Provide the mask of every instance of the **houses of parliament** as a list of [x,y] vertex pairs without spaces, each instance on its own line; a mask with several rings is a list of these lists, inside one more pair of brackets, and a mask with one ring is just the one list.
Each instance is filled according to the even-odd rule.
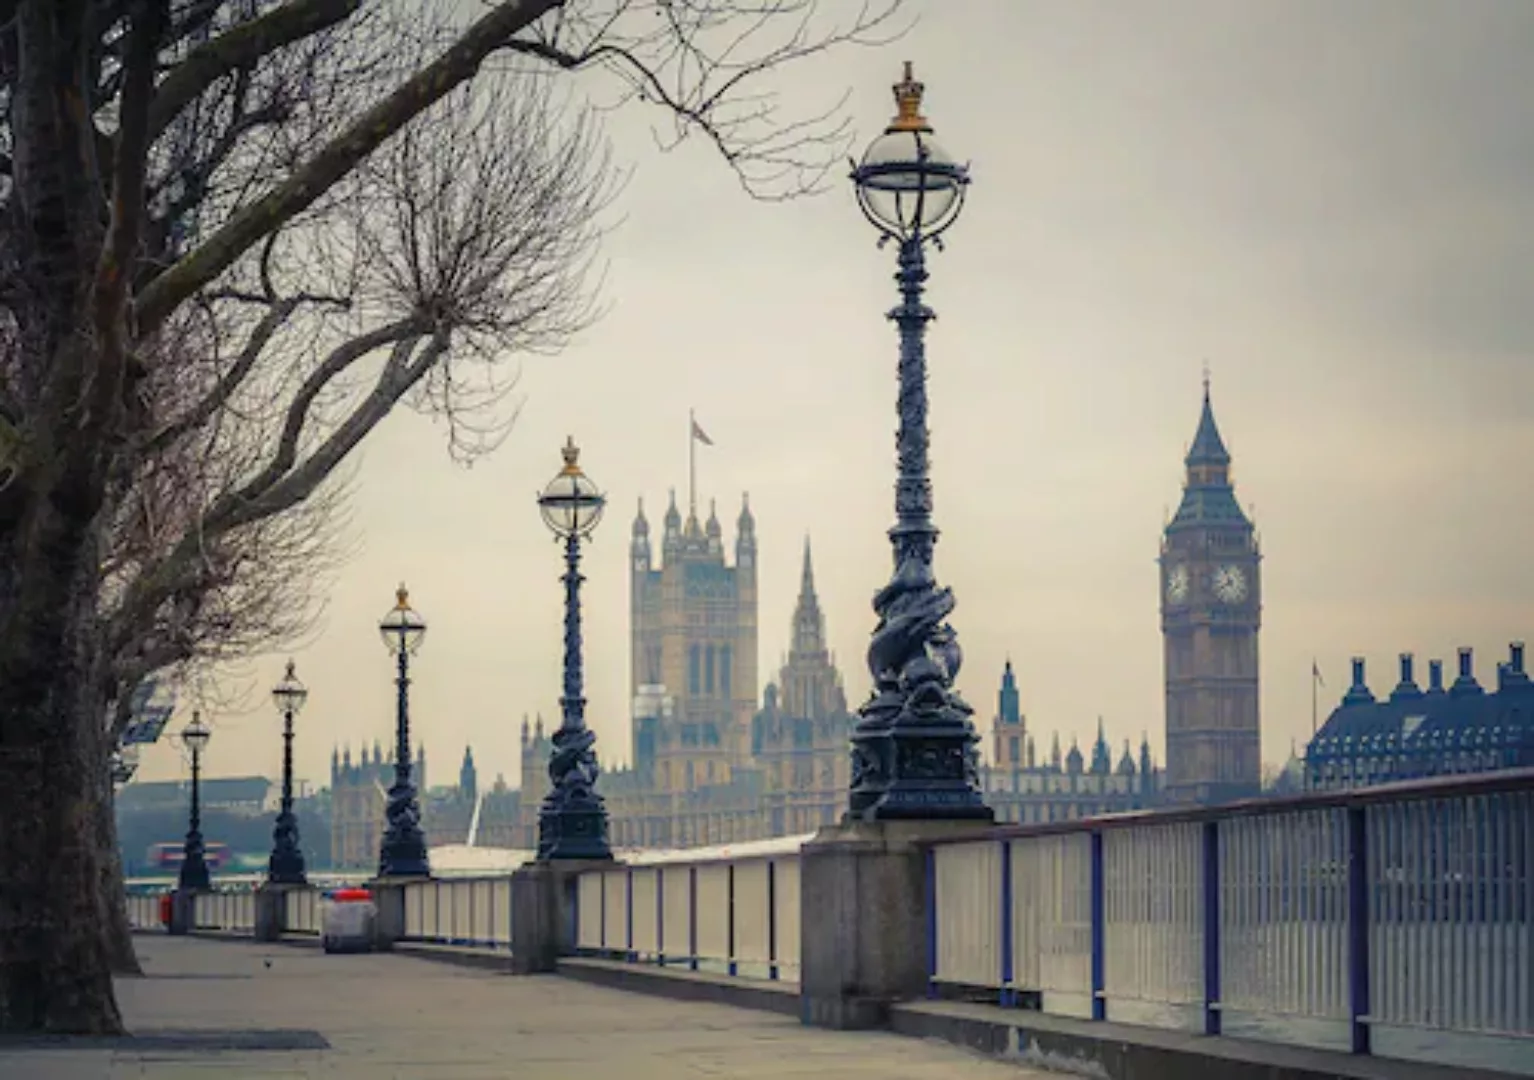
[[[712,502],[703,521],[690,499],[685,518],[672,495],[656,536],[641,502],[632,524],[629,548],[631,736],[626,767],[604,768],[600,781],[615,847],[682,847],[806,833],[841,818],[850,781],[849,735],[855,719],[826,640],[809,539],[805,543],[785,662],[764,687],[758,683],[758,526],[744,496],[729,541]],[[1143,721],[1137,748],[1127,738],[1111,744],[1101,719],[1093,745],[1063,748],[1057,734],[1043,752],[1024,714],[1011,661],[1002,672],[981,775],[987,799],[1002,821],[1049,822],[1170,802],[1208,802],[1259,791],[1258,635],[1260,626],[1260,554],[1254,527],[1234,496],[1227,451],[1216,424],[1206,382],[1198,426],[1186,459],[1182,503],[1163,531],[1159,553],[1166,706],[1166,769],[1154,761]],[[422,790],[423,823],[433,844],[466,842],[516,849],[535,848],[538,806],[548,789],[547,764],[556,722],[522,718],[520,784],[480,790],[471,752],[466,751],[457,786]],[[332,765],[332,849],[339,865],[368,865],[375,859],[383,812],[382,755],[353,766],[348,753]]]

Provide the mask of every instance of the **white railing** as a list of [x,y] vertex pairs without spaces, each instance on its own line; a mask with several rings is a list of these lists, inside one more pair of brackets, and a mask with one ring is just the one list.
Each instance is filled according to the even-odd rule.
[[152,930],[162,928],[161,910],[162,894],[132,893],[127,896],[127,915],[129,928],[137,930]]
[[322,925],[321,902],[322,892],[314,888],[297,888],[286,891],[283,895],[282,932],[299,934],[320,935]]
[[255,906],[256,898],[253,892],[211,892],[197,893],[194,899],[193,920],[195,928],[201,930],[219,930],[229,932],[253,932],[255,927]]
[[450,878],[413,881],[404,885],[404,940],[409,941],[492,948],[509,948],[511,943],[511,878],[503,875],[491,878]]
[[576,952],[747,977],[798,982],[800,961],[799,850],[807,836],[689,851],[636,853],[626,865],[581,872],[573,890]]
[[934,994],[988,993],[1001,1003],[1068,1015],[1534,1073],[1534,772],[1400,785],[1221,809],[1112,817],[1064,825],[997,829],[985,839],[934,844],[928,851],[929,969]]

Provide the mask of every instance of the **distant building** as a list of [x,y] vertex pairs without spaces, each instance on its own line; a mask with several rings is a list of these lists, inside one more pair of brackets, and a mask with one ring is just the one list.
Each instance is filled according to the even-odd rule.
[[1011,662],[1005,665],[998,694],[998,708],[991,727],[991,763],[980,768],[986,802],[995,810],[998,820],[1029,824],[1074,820],[1088,816],[1139,809],[1154,805],[1161,793],[1162,771],[1153,763],[1148,738],[1142,737],[1137,761],[1127,739],[1115,764],[1100,717],[1097,736],[1088,760],[1075,742],[1063,757],[1058,733],[1053,736],[1049,758],[1040,761],[1023,712]]
[[[333,751],[331,767],[331,848],[333,865],[339,869],[371,868],[377,865],[385,820],[388,790],[394,783],[394,750],[386,755],[376,740],[370,750],[365,744],[355,765],[350,747]],[[419,747],[412,763],[412,776],[419,792],[424,790],[426,777],[425,747]],[[423,800],[422,825],[431,841],[430,818]]]
[[[276,788],[268,778],[258,776],[222,778],[201,778],[199,784],[200,807],[205,811],[218,810],[240,817],[257,817],[276,811]],[[118,792],[115,805],[119,813],[140,813],[167,810],[187,811],[190,803],[190,781],[152,781],[127,784]]]
[[[734,567],[726,565],[720,526],[713,511],[704,525],[691,512],[684,524],[673,501],[663,523],[661,566],[653,563],[648,522],[641,510],[634,523],[631,546],[632,662],[631,765],[602,771],[599,787],[608,809],[614,846],[679,847],[754,839],[811,830],[841,817],[850,780],[849,734],[855,719],[848,708],[840,675],[827,646],[807,540],[789,648],[775,683],[768,684],[756,709],[756,522],[745,505],[737,522]],[[555,726],[539,718],[522,724],[521,790],[509,790],[501,782],[481,801],[478,840],[482,844],[527,849],[536,845],[538,809],[548,789],[547,765]]]
[[1431,660],[1427,689],[1416,684],[1412,653],[1401,654],[1399,681],[1387,697],[1378,700],[1366,684],[1364,659],[1352,659],[1352,685],[1308,746],[1304,765],[1308,787],[1319,790],[1335,790],[1439,775],[1473,773],[1534,766],[1534,683],[1526,672],[1524,644],[1515,641],[1510,647],[1508,660],[1497,665],[1495,688],[1489,692],[1474,678],[1472,650],[1459,649],[1457,679],[1445,687],[1441,661]]
[[1215,421],[1206,377],[1201,415],[1194,439],[1185,459],[1186,477],[1180,506],[1164,530],[1161,546],[1161,607],[1165,660],[1167,799],[1172,802],[1210,804],[1258,795],[1261,782],[1261,752],[1258,642],[1261,618],[1260,549],[1254,526],[1236,499],[1230,473],[1231,460]]

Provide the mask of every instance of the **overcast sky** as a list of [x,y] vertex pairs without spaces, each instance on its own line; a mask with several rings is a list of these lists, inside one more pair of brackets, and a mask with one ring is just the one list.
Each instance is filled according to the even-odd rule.
[[[1164,714],[1156,557],[1164,514],[1176,504],[1206,361],[1242,504],[1253,504],[1263,546],[1262,717],[1265,759],[1278,763],[1311,728],[1311,658],[1323,670],[1322,717],[1345,688],[1348,656],[1367,655],[1375,691],[1389,690],[1400,650],[1441,657],[1472,644],[1484,683],[1514,637],[1534,636],[1534,124],[1534,4],[1507,2],[930,0],[903,41],[816,59],[777,76],[799,96],[833,100],[846,89],[861,142],[887,123],[901,60],[914,60],[941,143],[974,167],[972,199],[932,266],[930,300],[941,316],[929,338],[939,577],[957,590],[963,690],[987,727],[1003,660],[1013,658],[1030,729],[1089,739],[1101,714],[1115,743],[1148,730],[1160,758]],[[318,634],[294,656],[312,695],[297,741],[299,775],[324,785],[334,745],[392,741],[392,665],[374,629],[403,578],[431,629],[415,670],[414,719],[434,783],[447,782],[471,742],[484,780],[516,776],[522,714],[556,718],[560,681],[561,558],[533,503],[571,433],[612,505],[589,550],[586,585],[588,710],[605,762],[629,758],[627,539],[638,497],[658,520],[671,485],[685,498],[689,406],[717,445],[698,451],[701,494],[718,498],[729,542],[742,491],[750,491],[760,539],[762,682],[787,646],[803,536],[811,533],[827,625],[853,702],[864,699],[871,595],[886,580],[892,509],[895,335],[881,315],[894,303],[892,252],[877,250],[846,185],[789,205],[754,203],[703,145],[658,154],[643,105],[607,118],[618,158],[636,167],[617,207],[625,219],[606,243],[608,316],[563,356],[525,360],[523,417],[499,454],[468,471],[449,463],[442,429],[409,412],[391,417],[362,454],[353,522],[360,552],[341,575]],[[219,714],[206,765],[215,775],[279,772],[278,721],[265,694],[284,657],[251,664],[247,710]],[[145,755],[144,778],[182,776],[178,751],[162,744]]]

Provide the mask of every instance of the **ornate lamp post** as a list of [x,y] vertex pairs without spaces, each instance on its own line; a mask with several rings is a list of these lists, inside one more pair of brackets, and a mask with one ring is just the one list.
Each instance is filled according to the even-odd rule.
[[408,672],[409,659],[421,646],[427,629],[424,619],[410,606],[406,587],[402,583],[397,592],[397,605],[381,620],[379,630],[385,644],[397,658],[397,739],[394,782],[389,790],[386,813],[387,825],[380,849],[379,877],[430,877],[425,838],[419,823],[420,815],[413,779],[409,738],[408,689],[410,683]]
[[894,557],[894,577],[873,599],[878,622],[867,654],[875,692],[861,710],[853,733],[849,818],[857,820],[922,819],[992,819],[979,788],[972,709],[952,687],[963,657],[948,618],[956,603],[950,589],[937,586],[931,562],[938,531],[931,519],[924,333],[935,313],[922,302],[927,244],[941,248],[940,236],[958,217],[969,180],[967,167],[956,164],[932,141],[932,127],[920,112],[924,89],[906,62],[903,80],[893,88],[898,113],[851,173],[862,212],[880,233],[880,244],[897,241],[900,304],[888,313],[900,334],[896,503],[897,522],[889,531]]
[[292,764],[293,727],[294,719],[306,702],[308,691],[296,678],[294,662],[289,659],[284,677],[272,690],[273,700],[284,721],[283,735],[284,745],[281,804],[273,834],[274,846],[269,860],[268,881],[274,884],[307,884],[305,863],[299,841],[299,832],[293,809]]
[[109,765],[111,780],[118,788],[127,784],[135,774],[139,761],[139,748],[135,745],[119,746],[112,752]]
[[181,741],[191,755],[191,781],[189,826],[184,845],[184,855],[178,875],[178,889],[183,892],[205,891],[211,887],[210,876],[205,859],[204,841],[200,829],[200,757],[211,737],[211,731],[200,719],[200,713],[194,712],[193,718],[181,732]]
[[544,522],[565,545],[566,571],[563,577],[565,588],[564,685],[561,726],[553,735],[549,770],[552,786],[540,810],[537,859],[611,859],[606,808],[595,789],[598,767],[594,751],[595,735],[585,726],[579,588],[583,578],[578,569],[581,540],[592,532],[602,515],[606,499],[578,465],[579,450],[571,437],[563,450],[564,467],[537,499]]

